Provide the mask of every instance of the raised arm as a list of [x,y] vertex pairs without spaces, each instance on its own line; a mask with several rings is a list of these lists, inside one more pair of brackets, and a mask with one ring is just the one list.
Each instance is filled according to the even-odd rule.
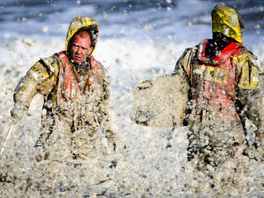
[[58,61],[55,56],[50,57],[45,59],[41,59],[32,66],[26,74],[21,80],[18,84],[14,92],[14,97],[13,95],[14,103],[14,107],[12,111],[11,112],[11,116],[15,119],[20,119],[29,108],[32,100],[37,93],[44,95],[48,94],[53,88],[55,85],[56,80],[58,72]]

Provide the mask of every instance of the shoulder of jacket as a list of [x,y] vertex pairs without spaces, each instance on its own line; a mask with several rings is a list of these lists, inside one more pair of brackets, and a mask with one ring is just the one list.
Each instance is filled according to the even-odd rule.
[[43,68],[44,66],[45,68],[50,75],[54,75],[53,74],[57,75],[59,70],[60,60],[59,56],[57,55],[59,54],[54,54],[54,55],[44,58],[40,58],[40,60],[38,62],[42,64]]
[[255,55],[254,54],[254,53],[244,46],[242,46],[244,45],[240,46],[239,51],[240,49],[240,55],[238,56],[242,56],[247,58],[253,61],[257,60],[257,56]]
[[179,59],[179,62],[185,60],[186,59],[190,60],[197,52],[197,47],[194,47],[190,48],[186,48],[182,54]]
[[250,69],[250,71],[254,69],[260,73],[263,73],[263,69],[261,68],[257,62],[257,57],[249,50],[244,46],[242,46],[239,48],[240,52],[239,55],[235,56],[233,59],[236,64],[238,69],[243,69],[241,68],[245,67]]
[[185,51],[186,53],[191,52],[192,52],[192,53],[197,51],[199,46],[200,45],[195,45],[197,46],[186,48]]
[[53,55],[48,57],[42,58],[40,58],[40,60],[44,60],[46,64],[47,63],[49,65],[51,65],[58,62],[58,57],[59,59],[58,54],[53,54]]
[[104,65],[99,61],[92,56],[91,58],[91,62],[94,67],[96,67],[97,70],[107,72],[107,71]]
[[192,62],[193,58],[197,57],[197,56],[199,52],[199,45],[189,48],[186,48],[182,56],[185,58],[186,58],[190,61],[187,62]]
[[61,51],[56,53],[52,56],[52,57],[58,61],[60,62],[64,62],[64,61],[68,60],[68,56],[66,52],[67,51]]

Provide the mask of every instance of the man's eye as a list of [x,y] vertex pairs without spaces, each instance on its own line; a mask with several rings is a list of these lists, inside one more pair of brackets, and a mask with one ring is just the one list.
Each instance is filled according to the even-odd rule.
[[90,50],[87,48],[76,45],[73,44],[72,47],[78,49],[76,48],[80,48],[82,50]]

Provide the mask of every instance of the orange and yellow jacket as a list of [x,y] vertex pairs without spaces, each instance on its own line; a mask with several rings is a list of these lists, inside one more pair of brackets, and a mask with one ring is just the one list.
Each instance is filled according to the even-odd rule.
[[204,40],[197,47],[185,49],[185,51],[178,61],[176,65],[175,71],[180,73],[180,75],[186,76],[189,82],[190,88],[190,94],[192,103],[191,114],[200,115],[210,115],[220,120],[231,120],[244,122],[246,118],[252,122],[256,130],[262,130],[263,124],[263,116],[261,110],[262,97],[260,93],[260,83],[259,76],[260,72],[259,68],[256,64],[256,57],[240,43],[236,42],[232,42],[228,45],[218,54],[212,58],[211,54],[206,54],[206,47],[209,40]]
[[[13,117],[21,117],[22,114],[29,109],[33,97],[38,93],[44,95],[44,103],[43,107],[45,114],[42,121],[45,122],[46,118],[56,115],[62,115],[71,120],[78,113],[86,114],[87,119],[93,115],[95,115],[94,111],[102,116],[98,116],[98,122],[103,119],[103,117],[106,113],[107,100],[109,96],[109,83],[106,75],[106,71],[102,64],[95,59],[92,55],[89,58],[89,62],[90,68],[84,75],[80,75],[69,59],[68,53],[69,43],[74,34],[81,29],[93,30],[92,36],[93,50],[95,46],[98,29],[98,25],[96,20],[83,16],[85,17],[77,17],[73,19],[69,27],[65,44],[65,51],[59,52],[49,57],[41,59],[34,64],[29,70],[23,79],[20,81],[15,90],[14,97],[15,106],[12,112]],[[81,80],[85,75],[85,81]],[[83,115],[78,115],[79,117]]]

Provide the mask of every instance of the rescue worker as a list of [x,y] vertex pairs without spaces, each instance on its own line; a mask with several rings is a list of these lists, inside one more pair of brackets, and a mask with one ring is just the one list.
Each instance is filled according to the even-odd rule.
[[235,9],[228,7],[224,4],[219,4],[211,11],[212,21],[212,39],[203,40],[200,44],[192,48],[186,49],[176,64],[175,71],[187,78],[190,87],[189,92],[189,100],[186,115],[185,124],[189,125],[189,131],[187,135],[189,142],[187,152],[187,157],[189,161],[195,159],[198,170],[207,170],[209,166],[214,169],[225,163],[229,159],[235,158],[242,154],[246,144],[245,133],[247,129],[246,124],[246,120],[250,121],[256,137],[255,147],[261,147],[263,132],[261,114],[261,103],[259,77],[260,70],[256,64],[256,58],[242,43],[242,35],[244,28],[240,15]]
[[[102,142],[104,137],[114,144],[113,139],[113,133],[111,129],[108,112],[109,84],[104,66],[94,58],[93,54],[96,44],[99,29],[97,21],[86,16],[73,18],[69,26],[65,43],[65,51],[58,52],[49,57],[41,59],[34,64],[16,87],[14,95],[14,107],[11,113],[13,118],[19,120],[29,108],[33,97],[38,93],[44,95],[44,101],[42,115],[42,132],[36,146],[40,145],[44,147],[46,159],[52,152],[56,156],[62,159],[70,158],[85,159],[91,150],[92,150]],[[59,151],[55,152],[56,148]]]

